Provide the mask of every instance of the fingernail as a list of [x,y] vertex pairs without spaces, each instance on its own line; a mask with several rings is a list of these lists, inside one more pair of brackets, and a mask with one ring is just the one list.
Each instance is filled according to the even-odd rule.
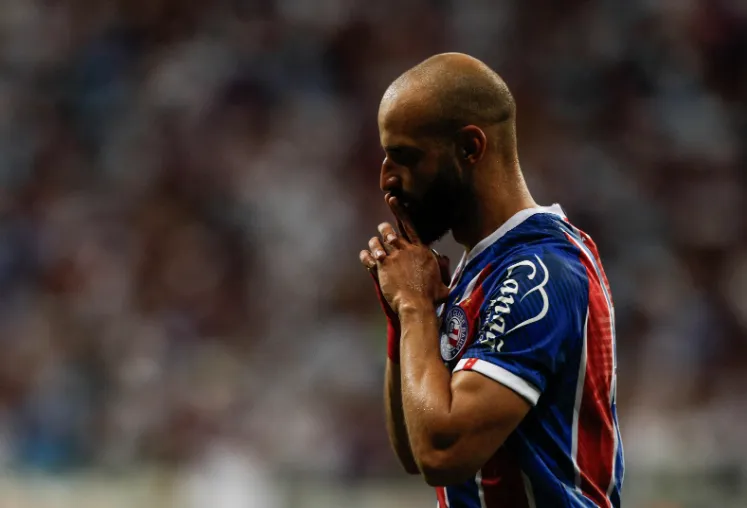
[[384,256],[384,251],[378,250],[375,254],[377,258],[380,258]]
[[392,242],[396,239],[396,235],[394,234],[390,234],[386,237],[386,241],[388,242]]

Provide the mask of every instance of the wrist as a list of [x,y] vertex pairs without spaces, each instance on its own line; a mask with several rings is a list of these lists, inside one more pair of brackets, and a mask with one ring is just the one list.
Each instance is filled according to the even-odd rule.
[[425,316],[430,316],[435,315],[437,306],[434,302],[427,299],[407,299],[399,303],[397,307],[397,313],[401,321],[407,319],[417,318]]

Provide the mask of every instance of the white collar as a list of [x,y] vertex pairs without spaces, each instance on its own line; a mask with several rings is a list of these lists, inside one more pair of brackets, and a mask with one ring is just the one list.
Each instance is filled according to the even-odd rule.
[[531,217],[539,213],[547,213],[555,215],[563,219],[567,218],[561,206],[556,203],[551,206],[527,208],[518,212],[510,218],[496,230],[488,236],[476,244],[472,250],[464,254],[454,274],[454,279],[459,276],[467,264],[510,231],[524,222]]

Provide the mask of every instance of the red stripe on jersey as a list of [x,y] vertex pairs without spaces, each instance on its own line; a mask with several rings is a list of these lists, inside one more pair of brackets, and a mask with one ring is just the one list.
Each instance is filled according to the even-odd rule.
[[606,274],[602,268],[601,259],[596,245],[589,235],[584,232],[579,230],[579,234],[582,236],[584,245],[587,247],[592,254],[597,265],[599,267],[602,280],[607,290],[607,296],[610,300],[610,304],[613,304],[611,290]]
[[485,508],[525,508],[529,506],[523,479],[516,457],[512,456],[505,448],[501,448],[482,468],[482,485]]
[[448,506],[446,499],[446,492],[444,487],[436,487],[436,492],[438,503],[438,508],[447,508]]
[[[582,493],[601,507],[612,507],[606,492],[612,479],[615,457],[615,429],[611,406],[610,396],[613,370],[613,345],[611,313],[602,285],[607,282],[596,254],[593,262],[582,250],[581,261],[586,270],[589,283],[589,312],[586,345],[587,360],[582,399],[578,417],[577,462],[580,474],[580,488]],[[592,249],[593,241],[583,242],[592,252],[596,252],[596,246]],[[594,263],[596,264],[605,281],[600,281]]]
[[465,312],[469,325],[469,336],[464,346],[454,360],[459,361],[463,355],[476,338],[478,330],[480,311],[485,300],[485,289],[482,284],[492,271],[492,265],[488,264],[478,275],[474,286],[470,294],[458,304]]

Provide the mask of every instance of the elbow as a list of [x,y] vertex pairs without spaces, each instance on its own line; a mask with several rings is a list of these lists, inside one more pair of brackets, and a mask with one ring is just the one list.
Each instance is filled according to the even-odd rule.
[[456,435],[449,438],[442,435],[443,439],[434,439],[429,441],[429,445],[419,449],[416,458],[417,465],[426,483],[431,486],[442,487],[461,484],[474,479],[480,469],[493,453],[489,449],[497,450],[503,443],[493,449],[491,442],[489,447],[484,443],[473,440],[460,438]]
[[436,456],[430,457],[425,460],[421,463],[422,476],[428,485],[433,487],[457,485],[465,482],[472,478],[477,474],[479,467],[472,467],[467,464],[461,463],[448,456],[438,456],[439,454],[435,454]]
[[429,486],[440,487],[460,484],[474,477],[477,473],[480,467],[471,463],[458,455],[452,448],[445,450],[431,450],[421,455],[418,460],[419,468],[425,481]]

